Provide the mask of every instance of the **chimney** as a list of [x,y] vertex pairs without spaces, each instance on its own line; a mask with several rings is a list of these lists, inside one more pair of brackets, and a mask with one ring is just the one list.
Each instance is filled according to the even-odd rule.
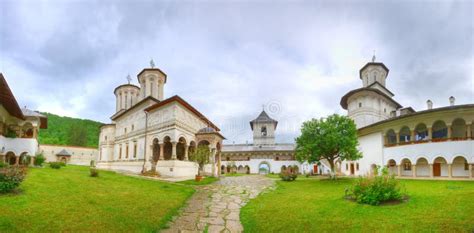
[[455,97],[452,96],[449,98],[450,106],[454,106],[455,104]]
[[431,110],[433,107],[433,102],[431,100],[427,100],[427,106],[428,110]]

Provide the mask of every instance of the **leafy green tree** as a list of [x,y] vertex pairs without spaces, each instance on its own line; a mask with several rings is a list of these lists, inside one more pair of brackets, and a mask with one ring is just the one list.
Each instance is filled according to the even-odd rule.
[[358,144],[357,133],[357,129],[355,124],[350,118],[336,114],[332,114],[326,118],[314,119],[304,122],[301,129],[301,135],[296,140],[296,156],[299,161],[308,161],[310,164],[325,159],[329,162],[331,169],[331,177],[335,179],[335,162],[338,160],[356,160],[362,158],[362,154],[357,149]]
[[191,153],[190,154],[190,160],[195,162],[198,163],[199,167],[198,175],[200,175],[203,170],[205,164],[209,163],[209,158],[211,154],[209,147],[206,145],[199,145],[196,150],[195,150]]
[[87,129],[81,124],[71,124],[69,130],[69,134],[68,145],[77,146],[87,146]]

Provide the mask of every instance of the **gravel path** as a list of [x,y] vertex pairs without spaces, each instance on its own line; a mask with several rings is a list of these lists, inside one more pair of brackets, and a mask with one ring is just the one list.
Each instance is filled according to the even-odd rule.
[[251,199],[256,197],[259,193],[268,188],[273,187],[275,181],[264,176],[256,175],[244,175],[246,176],[228,177],[223,177],[218,181],[209,185],[196,187],[197,191],[187,202],[185,207],[181,210],[179,215],[169,224],[170,228],[164,230],[161,232],[203,232],[206,228],[208,232],[242,232],[243,228],[240,219],[240,209]]

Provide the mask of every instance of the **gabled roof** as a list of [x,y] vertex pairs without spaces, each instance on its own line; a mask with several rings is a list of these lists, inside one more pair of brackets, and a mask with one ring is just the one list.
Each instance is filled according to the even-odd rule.
[[56,156],[70,156],[68,157],[72,156],[69,152],[64,149],[61,150],[61,151],[56,154]]
[[362,71],[366,68],[371,65],[376,65],[380,66],[384,69],[385,69],[387,73],[387,78],[388,76],[389,70],[383,63],[379,62],[370,62],[368,63],[361,68],[359,72],[360,78],[361,80],[362,78]]
[[220,129],[197,110],[178,95],[176,95],[171,97],[153,105],[145,109],[145,111],[149,112],[157,109],[163,106],[173,102],[177,102],[193,113],[202,120],[208,124],[208,126],[213,128],[217,131],[220,131]]
[[5,79],[2,73],[0,73],[0,103],[6,110],[9,114],[13,116],[22,120],[26,119],[25,118],[14,96]]
[[351,96],[357,93],[364,92],[364,91],[373,92],[380,95],[384,97],[393,103],[397,106],[397,109],[400,108],[404,107],[394,100],[389,96],[381,91],[381,90],[373,88],[364,87],[362,88],[356,89],[349,92],[342,97],[340,103],[341,107],[346,110],[348,106],[347,101]]
[[373,88],[373,86],[378,85],[383,89],[389,93],[393,96],[395,95],[383,85],[377,81],[374,81],[373,83],[366,87]]
[[147,101],[147,100],[151,100],[158,103],[159,102],[161,102],[155,98],[151,96],[147,96],[147,97],[143,99],[131,107],[127,109],[122,109],[116,113],[111,117],[111,120],[114,120],[122,116],[133,109],[134,109],[139,106],[143,103]]
[[279,122],[269,117],[267,113],[263,110],[257,118],[251,121],[250,122],[251,128],[253,131],[254,123],[274,123],[275,125],[275,130],[276,128],[278,123]]
[[43,129],[47,129],[47,116],[44,115],[36,111],[31,110],[26,108],[21,108],[22,112],[25,117],[38,117],[40,120],[40,128]]

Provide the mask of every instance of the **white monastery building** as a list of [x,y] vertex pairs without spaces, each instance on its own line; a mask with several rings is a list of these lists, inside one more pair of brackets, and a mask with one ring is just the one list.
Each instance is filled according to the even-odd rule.
[[427,110],[417,111],[410,107],[404,107],[393,99],[394,95],[385,85],[389,70],[383,63],[375,62],[375,57],[359,71],[363,87],[349,92],[343,96],[340,102],[341,106],[348,111],[348,116],[355,121],[358,128],[359,148],[363,155],[362,159],[354,161],[339,162],[338,167],[339,171],[347,175],[362,175],[373,172],[376,166],[387,166],[390,172],[400,177],[421,178],[452,178],[473,179],[474,147],[474,129],[472,125],[474,118],[474,104],[456,105],[454,97],[450,97],[448,106],[433,109],[433,101],[427,100]]
[[24,108],[20,108],[2,73],[0,73],[0,161],[14,165],[24,165],[33,164],[38,151],[38,133],[40,128],[43,129],[47,128],[47,120],[46,116],[34,111]]
[[199,145],[207,145],[211,151],[210,164],[205,166],[205,173],[216,175],[220,174],[220,154],[223,137],[220,133],[220,129],[186,101],[177,95],[164,99],[164,87],[167,82],[167,75],[159,69],[154,67],[153,60],[150,68],[143,69],[137,76],[140,87],[129,83],[117,87],[114,91],[116,98],[116,111],[111,117],[112,123],[101,126],[99,144],[99,158],[97,164],[98,168],[126,171],[136,173],[152,170],[157,170],[162,177],[194,177],[198,172],[198,164],[189,160],[188,154]]

